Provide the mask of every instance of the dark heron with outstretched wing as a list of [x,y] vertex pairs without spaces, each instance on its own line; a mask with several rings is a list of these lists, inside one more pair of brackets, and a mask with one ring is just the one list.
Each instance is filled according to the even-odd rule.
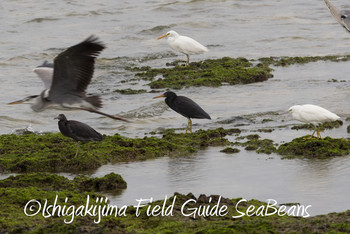
[[78,121],[72,120],[67,120],[66,116],[64,114],[60,114],[54,119],[58,119],[58,126],[60,131],[63,135],[71,138],[77,141],[77,150],[75,156],[75,158],[78,154],[79,150],[79,142],[88,142],[87,151],[88,155],[89,153],[89,142],[92,141],[102,141],[103,138],[101,134],[88,125],[84,123]]
[[339,10],[328,0],[324,0],[331,13],[338,23],[340,23],[349,33],[350,31],[350,10]]
[[115,119],[126,121],[126,119],[116,115],[110,115],[97,110],[102,107],[102,101],[99,95],[90,96],[86,96],[86,90],[93,76],[94,70],[95,59],[105,47],[103,43],[95,36],[91,36],[82,42],[67,49],[61,53],[54,59],[53,70],[53,76],[52,73],[52,64],[45,62],[40,66],[33,70],[44,82],[45,88],[40,95],[32,95],[21,100],[9,103],[10,104],[19,104],[34,99],[34,104],[31,106],[34,111],[41,111],[49,107],[53,104],[57,104],[64,108],[79,109],[103,115]]
[[187,118],[188,118],[188,123],[185,134],[188,130],[188,128],[192,134],[192,123],[191,118],[204,119],[211,119],[211,118],[208,113],[207,113],[196,103],[192,100],[184,96],[177,96],[174,92],[168,91],[163,94],[155,97],[152,99],[163,97],[165,97],[165,101],[168,106],[175,111],[180,114]]

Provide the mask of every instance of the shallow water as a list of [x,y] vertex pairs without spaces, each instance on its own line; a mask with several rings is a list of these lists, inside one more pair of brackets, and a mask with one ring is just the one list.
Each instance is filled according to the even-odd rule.
[[[57,132],[57,122],[52,119],[63,111],[52,110],[36,113],[31,110],[29,105],[8,106],[6,103],[40,92],[43,86],[31,70],[46,59],[51,60],[63,49],[79,42],[92,34],[97,35],[107,46],[97,61],[95,76],[87,92],[94,94],[101,94],[104,102],[103,111],[127,116],[132,122],[127,124],[79,111],[64,111],[68,118],[83,121],[105,134],[119,133],[131,137],[143,137],[145,133],[164,128],[186,127],[187,120],[167,108],[163,100],[151,100],[158,94],[120,95],[113,90],[129,88],[150,90],[146,82],[132,81],[133,74],[125,70],[125,66],[140,66],[163,67],[167,62],[186,57],[172,52],[164,40],[156,41],[157,37],[172,29],[196,39],[210,49],[208,53],[191,57],[191,62],[208,58],[235,57],[257,58],[269,56],[292,56],[346,54],[350,52],[350,36],[332,18],[323,1],[240,1],[195,0],[191,1],[114,1],[110,0],[94,1],[46,1],[42,4],[32,0],[20,1],[4,0],[0,6],[1,31],[0,46],[0,106],[0,134],[12,133],[17,129],[29,128],[38,132]],[[280,202],[313,203],[312,213],[316,214],[349,209],[350,189],[346,180],[349,176],[350,156],[326,160],[280,160],[279,156],[274,155],[271,160],[264,160],[270,156],[243,151],[233,156],[223,154],[215,147],[188,157],[168,158],[139,162],[104,166],[92,175],[99,176],[113,171],[122,175],[128,183],[128,189],[118,196],[113,197],[113,203],[133,203],[135,198],[151,196],[161,198],[174,192],[215,193],[230,197],[256,198],[262,200],[272,197]],[[317,62],[300,66],[296,65],[285,68],[275,68],[274,78],[262,83],[214,88],[187,88],[176,92],[190,97],[200,104],[211,116],[213,120],[194,120],[194,129],[238,126],[248,134],[259,128],[283,126],[273,132],[260,135],[280,143],[310,133],[306,131],[290,130],[290,125],[298,123],[286,115],[275,115],[270,112],[282,113],[294,104],[313,103],[324,107],[344,118],[350,116],[349,103],[349,62]],[[346,123],[343,127],[322,134],[334,137],[348,137]],[[337,6],[344,6],[345,1],[332,1]],[[327,82],[332,79],[346,82]],[[262,123],[266,118],[274,121]]]

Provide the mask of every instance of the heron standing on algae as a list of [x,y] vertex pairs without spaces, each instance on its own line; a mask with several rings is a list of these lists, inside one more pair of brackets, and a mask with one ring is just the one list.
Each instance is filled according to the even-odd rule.
[[78,121],[72,120],[67,120],[66,116],[64,114],[60,114],[54,119],[58,119],[58,126],[60,131],[64,136],[69,137],[73,139],[77,142],[77,149],[76,153],[74,157],[78,156],[79,150],[79,142],[88,142],[87,147],[87,154],[89,154],[89,145],[90,141],[102,141],[102,135],[87,124]]
[[175,111],[180,114],[187,118],[188,118],[188,123],[185,134],[189,129],[192,134],[192,123],[191,118],[204,119],[211,119],[211,118],[208,113],[207,113],[196,103],[192,100],[184,96],[177,96],[174,92],[168,91],[163,94],[155,97],[152,99],[158,98],[165,97],[165,101],[168,106]]
[[208,51],[208,48],[204,46],[195,40],[189,37],[180,35],[176,32],[174,31],[170,31],[165,34],[157,39],[167,38],[167,42],[170,47],[174,50],[182,53],[186,55],[188,57],[187,58],[185,66],[189,66],[189,55],[197,54],[201,54]]
[[311,124],[316,128],[310,137],[311,139],[314,135],[316,131],[317,133],[317,138],[321,138],[320,131],[318,125],[325,122],[329,122],[338,120],[340,117],[337,115],[319,106],[310,104],[306,104],[304,105],[295,105],[291,107],[290,107],[288,111],[292,114],[292,117],[297,120],[308,124]]

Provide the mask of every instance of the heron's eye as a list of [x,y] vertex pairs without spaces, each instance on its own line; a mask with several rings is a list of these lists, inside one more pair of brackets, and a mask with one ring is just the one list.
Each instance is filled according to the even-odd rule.
[[347,15],[341,15],[342,20],[343,19],[346,19],[347,17]]

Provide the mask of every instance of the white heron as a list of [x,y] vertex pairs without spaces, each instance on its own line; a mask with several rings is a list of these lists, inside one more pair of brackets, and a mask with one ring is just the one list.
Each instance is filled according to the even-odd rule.
[[180,35],[176,32],[174,31],[170,31],[165,34],[164,35],[159,37],[158,40],[166,37],[168,45],[174,50],[182,53],[186,55],[187,56],[187,60],[185,66],[189,66],[189,55],[197,54],[201,54],[208,51],[208,48],[204,46],[195,40],[189,37]]
[[319,106],[310,104],[306,104],[304,105],[295,105],[289,108],[288,112],[292,113],[292,117],[297,120],[305,123],[314,125],[315,129],[311,136],[312,138],[314,134],[316,131],[317,133],[317,138],[321,138],[320,131],[318,128],[318,125],[325,122],[329,122],[338,120],[340,117],[337,115]]

